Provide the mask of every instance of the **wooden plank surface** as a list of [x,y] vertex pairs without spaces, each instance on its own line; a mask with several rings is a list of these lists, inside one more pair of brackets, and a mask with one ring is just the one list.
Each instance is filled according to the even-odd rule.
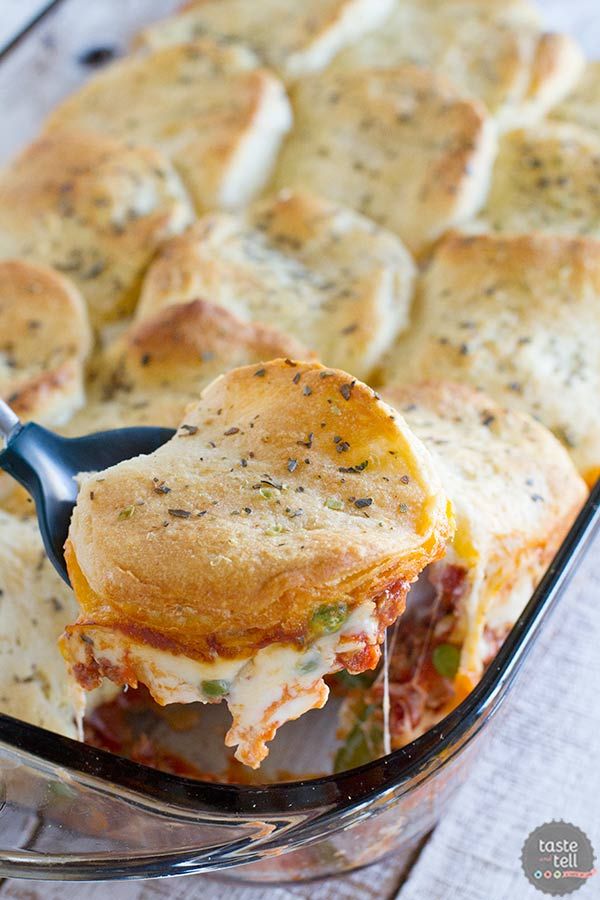
[[[179,4],[179,0],[61,0],[34,29],[7,54],[0,64],[0,106],[3,120],[0,132],[0,163],[26,144],[36,133],[43,118],[59,100],[90,75],[91,67],[86,62],[92,50],[102,49],[118,54],[125,52],[131,37],[139,27],[168,13]],[[342,878],[316,883],[276,887],[246,887],[203,876],[157,882],[110,885],[71,885],[5,880],[0,887],[0,900],[103,900],[109,896],[114,900],[212,900],[226,896],[230,900],[290,900],[295,897],[316,900],[385,900],[394,896],[405,877],[406,861],[398,857]],[[598,55],[598,29],[589,26],[599,18],[598,0],[545,0],[541,5],[547,14],[548,26],[575,32],[591,55]],[[0,0],[0,50],[48,4],[48,0]],[[584,573],[577,580],[575,590],[582,592],[595,589]],[[421,900],[449,900],[431,894]],[[597,542],[594,552],[594,559],[600,559],[600,546]]]

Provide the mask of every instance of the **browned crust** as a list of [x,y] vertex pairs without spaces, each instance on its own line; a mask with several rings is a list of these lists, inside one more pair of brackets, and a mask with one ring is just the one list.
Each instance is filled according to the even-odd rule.
[[269,359],[285,356],[307,359],[311,354],[294,338],[266,325],[244,321],[224,308],[202,299],[197,299],[187,303],[175,304],[158,311],[155,315],[136,324],[128,331],[125,340],[126,351],[141,361],[145,368],[149,363],[145,356],[150,355],[152,363],[166,363],[202,359],[202,354],[211,353],[224,357],[233,349],[241,349],[256,355],[258,359]]
[[563,73],[582,65],[578,46],[568,35],[557,33],[542,33],[539,38],[536,45],[534,58],[531,69],[528,97],[535,99],[546,90],[557,78],[561,78]]
[[[309,624],[312,612],[319,604],[314,602],[301,609],[295,609],[291,597],[282,597],[280,601],[282,608],[282,621],[274,626],[264,628],[258,619],[255,627],[225,636],[213,632],[191,638],[187,633],[180,633],[176,639],[162,631],[106,613],[96,619],[83,612],[76,623],[66,628],[64,633],[70,638],[79,635],[82,641],[87,630],[96,626],[110,629],[148,647],[206,662],[212,661],[216,658],[235,658],[248,655],[274,643],[293,645],[300,649],[309,641]],[[376,604],[380,621],[379,642],[383,641],[384,631],[404,611],[406,596],[411,584],[417,577],[422,568],[422,561],[414,558],[411,565],[404,564],[384,572],[375,582],[358,585],[355,591],[345,595],[350,610],[369,599]],[[70,579],[79,602],[85,607],[89,604],[89,595],[93,593],[78,564],[72,544],[69,540],[65,546],[65,557]],[[365,661],[362,669],[357,667],[363,663],[363,656],[355,657],[352,653],[347,660],[356,672],[373,667]],[[108,605],[97,595],[94,600],[95,608],[107,610]],[[92,672],[97,662],[89,653],[89,667]],[[445,545],[441,540],[436,557],[443,555]],[[68,640],[62,644],[68,657]]]
[[91,344],[90,328],[83,298],[73,283],[51,268],[21,259],[0,260],[0,352],[7,352],[12,360],[0,382],[0,393],[21,418],[37,418],[49,423],[67,416],[81,400],[83,385],[83,365]]
[[76,362],[68,361],[55,370],[41,373],[15,385],[11,393],[6,396],[6,401],[20,418],[51,417],[55,406],[61,404],[63,390],[68,389],[72,382],[81,380],[81,368]]
[[169,162],[153,147],[131,145],[100,134],[77,130],[59,129],[36,140],[3,172],[0,181],[0,253],[22,255],[50,264],[67,273],[87,301],[93,323],[98,326],[132,311],[135,291],[144,270],[158,244],[187,225],[191,218],[191,210],[182,186]]

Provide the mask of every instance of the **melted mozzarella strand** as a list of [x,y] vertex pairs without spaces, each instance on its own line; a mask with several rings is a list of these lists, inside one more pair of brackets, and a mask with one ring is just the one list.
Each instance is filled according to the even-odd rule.
[[390,714],[389,674],[388,638],[386,630],[383,643],[383,677],[384,681],[383,700],[383,741],[384,755],[391,754]]

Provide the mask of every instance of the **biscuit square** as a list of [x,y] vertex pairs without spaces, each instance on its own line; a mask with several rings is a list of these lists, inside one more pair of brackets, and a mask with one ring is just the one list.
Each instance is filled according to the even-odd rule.
[[193,219],[190,204],[178,177],[166,159],[154,148],[129,146],[110,137],[90,133],[57,131],[34,142],[0,174],[0,258],[21,257],[48,265],[69,276],[87,301],[92,325],[99,327],[128,315],[133,307],[142,274],[160,242],[180,231]]
[[549,109],[566,95],[578,78],[583,66],[583,55],[574,40],[564,34],[543,33],[538,14],[529,3],[517,0],[402,0],[395,4],[392,13],[379,28],[364,36],[362,40],[343,51],[333,62],[334,69],[347,70],[412,63],[428,68],[449,79],[466,96],[481,99],[503,129],[512,128],[542,118]]
[[189,42],[208,35],[218,41],[238,41],[249,47],[269,66],[288,81],[324,68],[341,48],[358,39],[385,20],[393,5],[393,0],[304,0],[300,3],[295,0],[261,0],[255,3],[244,0],[190,0],[180,14],[154,24],[144,29],[137,38],[137,46],[154,48],[166,45]]
[[245,205],[260,189],[268,178],[281,141],[291,122],[289,103],[283,85],[272,73],[260,67],[255,56],[245,48],[204,40],[191,44],[166,47],[118,61],[98,74],[58,107],[47,121],[48,129],[75,127],[95,131],[138,144],[155,146],[173,161],[199,209],[234,208]]
[[539,231],[552,234],[600,236],[600,136],[573,124],[548,122],[533,128],[516,130],[503,136],[493,170],[490,191],[479,222],[475,224],[475,230],[520,233]]
[[360,377],[365,377],[397,334],[407,326],[415,271],[411,257],[399,239],[363,216],[302,191],[283,191],[274,197],[261,201],[244,214],[212,214],[164,246],[146,274],[137,313],[141,317],[170,303],[204,297],[248,321],[267,323],[305,343],[327,364],[341,367]]
[[0,260],[0,395],[21,419],[34,419],[45,424],[55,425],[66,421],[84,402],[84,364],[91,346],[91,335],[86,306],[80,292],[70,280],[50,268],[18,259]]
[[537,234],[517,236],[485,235],[470,236],[455,234],[443,240],[420,284],[411,332],[397,343],[383,368],[386,382],[436,378],[453,379],[481,387],[497,401],[537,417],[563,442],[589,485],[600,475],[600,420],[597,413],[600,388],[600,241]]
[[353,208],[394,232],[415,252],[423,249],[450,227],[473,216],[483,202],[495,148],[494,126],[480,103],[462,98],[448,82],[419,67],[408,66],[386,69],[368,69],[309,77],[296,85],[292,94],[296,125],[282,151],[275,176],[276,187],[301,187]]

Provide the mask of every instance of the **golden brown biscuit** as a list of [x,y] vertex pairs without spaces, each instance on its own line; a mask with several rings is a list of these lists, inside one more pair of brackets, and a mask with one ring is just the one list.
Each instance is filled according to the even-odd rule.
[[458,675],[477,681],[483,667],[515,621],[550,562],[588,493],[566,450],[548,430],[530,416],[507,409],[473,387],[450,382],[437,382],[416,386],[399,386],[384,393],[387,401],[400,412],[434,457],[445,490],[452,501],[456,519],[456,532],[445,558],[434,564],[432,574],[439,585],[444,582],[444,570],[450,565],[459,565],[466,571],[466,583],[451,634],[462,646]]
[[91,337],[86,307],[79,291],[69,280],[50,268],[18,259],[0,261],[0,395],[21,419],[35,419],[46,424],[61,424],[84,402],[83,375],[84,361],[90,349]]
[[95,360],[85,408],[64,427],[63,434],[78,435],[92,431],[137,425],[150,425],[177,428],[188,405],[200,399],[203,388],[217,376],[234,367],[285,356],[308,359],[312,355],[292,338],[264,325],[245,322],[226,310],[201,299],[164,308],[142,322],[132,324],[125,333],[112,342]]
[[598,175],[600,164],[600,137],[575,125],[559,123],[546,123],[531,129],[522,129],[509,133],[502,138],[493,172],[489,196],[475,229],[520,233],[539,231],[555,234],[600,236],[600,192]]
[[554,108],[551,113],[551,120],[574,123],[600,135],[600,62],[595,61],[587,63],[580,79],[563,102]]
[[296,85],[292,96],[295,113],[295,127],[282,152],[275,177],[277,187],[299,186],[356,209],[399,235],[412,250],[421,250],[450,226],[473,216],[484,199],[495,146],[493,126],[481,104],[462,98],[450,84],[424,69],[407,66],[387,69],[368,69],[309,77]]
[[[427,573],[433,590],[410,598],[408,610],[398,623],[389,668],[390,727],[392,748],[402,747],[442,719],[474,686],[532,594],[585,499],[586,489],[562,445],[541,425],[528,416],[507,410],[473,387],[450,382],[400,386],[385,392],[386,400],[398,410],[431,453],[456,514],[456,532],[444,558],[432,564]],[[366,762],[369,755],[381,755],[383,681],[381,675],[370,690],[353,692],[341,714],[347,740],[337,759],[339,769]]]
[[440,245],[419,288],[412,331],[390,353],[382,375],[387,382],[413,381],[419,378],[446,378],[468,382],[486,390],[498,401],[534,415],[556,434],[569,450],[579,470],[591,485],[600,472],[600,421],[598,415],[600,381],[600,242],[590,239],[530,235],[517,237],[484,235],[473,236],[449,235]]
[[[559,443],[536,421],[498,406],[491,398],[467,386],[448,382],[396,387],[386,397],[401,412],[432,453],[456,512],[457,532],[444,558],[427,570],[433,590],[427,595],[423,591],[400,621],[392,643],[389,671],[390,735],[393,749],[407,744],[443,718],[472,689],[525,605],[585,498],[585,487]],[[344,704],[341,717],[346,739],[336,762],[340,770],[381,754],[383,683],[381,675],[367,691],[354,689]]]
[[324,363],[341,367],[364,379],[396,335],[407,326],[415,271],[412,259],[398,238],[360,215],[301,191],[283,191],[277,196],[261,202],[243,215],[215,214],[206,217],[182,235],[165,244],[146,274],[137,313],[140,318],[164,305],[201,296],[249,320],[266,322],[297,338],[313,349]]
[[250,3],[245,0],[190,0],[180,14],[146,27],[137,38],[138,46],[152,48],[184,43],[208,36],[218,41],[239,41],[253,50],[261,59],[287,79],[293,79],[325,67],[336,52],[380,24],[388,16],[394,0],[303,0],[302,4],[294,0],[266,0]]
[[82,127],[141,144],[154,145],[172,159],[199,209],[236,208],[247,203],[266,181],[281,140],[291,123],[289,104],[283,86],[272,73],[259,67],[255,56],[245,48],[203,40],[196,43],[163,48],[138,56],[128,57],[105,69],[59,106],[49,119],[48,128]]
[[72,591],[63,582],[45,556],[36,521],[23,521],[0,510],[0,712],[70,737],[76,737],[75,704],[78,692],[71,683],[57,644],[58,637],[78,609]]
[[92,324],[99,326],[125,315],[131,311],[141,276],[155,249],[162,240],[180,231],[191,221],[192,213],[179,179],[158,151],[150,148],[130,147],[109,137],[79,132],[56,132],[34,142],[0,174],[0,258],[22,256],[51,266],[68,275],[81,291],[88,304]]
[[279,360],[234,370],[211,383],[170,442],[151,455],[126,462],[83,480],[66,547],[70,577],[82,611],[76,624],[67,628],[61,648],[82,686],[94,687],[104,675],[120,683],[146,683],[158,703],[219,700],[226,695],[234,721],[226,743],[238,746],[237,757],[255,768],[268,752],[265,745],[280,724],[326,702],[327,690],[321,676],[342,667],[358,672],[376,665],[385,627],[401,613],[407,588],[426,564],[441,555],[451,531],[448,506],[428,454],[396,414],[369,388],[342,372],[313,364]]
[[354,70],[366,67],[386,67],[412,63],[428,68],[449,79],[464,95],[481,99],[503,128],[531,123],[540,118],[572,88],[584,65],[581,51],[572,39],[563,34],[543,34],[536,10],[521,0],[397,0],[392,13],[380,27],[340,54],[334,61],[334,69]]

